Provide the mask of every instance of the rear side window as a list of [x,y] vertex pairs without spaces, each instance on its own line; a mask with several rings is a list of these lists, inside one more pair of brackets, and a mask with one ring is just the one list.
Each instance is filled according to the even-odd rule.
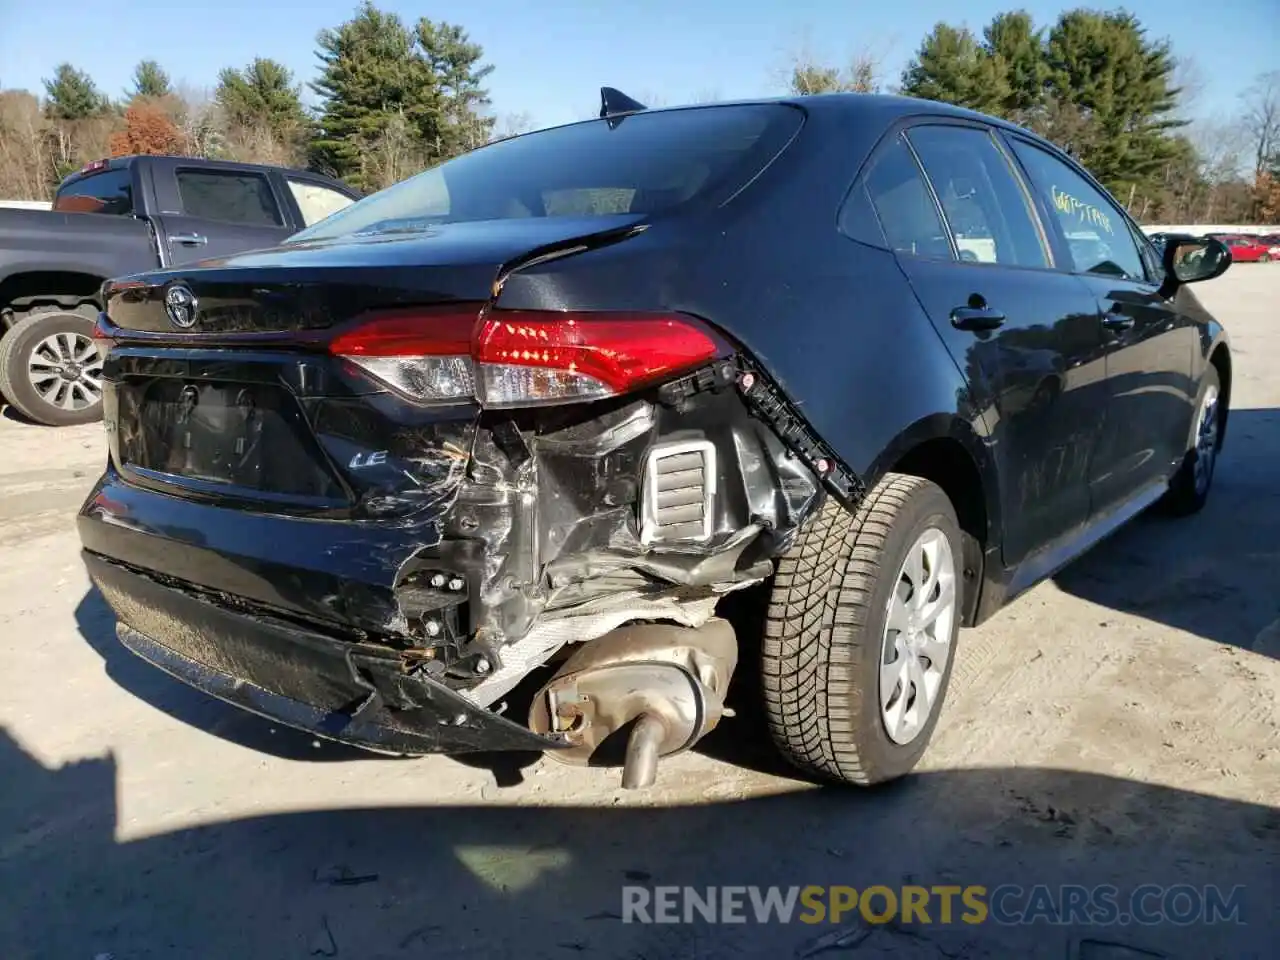
[[791,139],[804,121],[801,111],[777,103],[706,107],[638,113],[614,121],[596,120],[542,131],[494,143],[454,159],[360,201],[293,239],[310,240],[349,235],[420,231],[434,224],[539,217],[587,217],[664,213],[716,191],[724,195],[747,184]]
[[64,212],[94,213],[129,216],[133,214],[132,189],[132,179],[130,171],[126,168],[109,170],[89,176],[62,187],[58,190],[52,210]]
[[950,125],[912,127],[907,134],[938,197],[961,260],[971,262],[1007,264],[1030,267],[1047,267],[1048,259],[1026,195],[1011,170],[1008,161],[986,130]]
[[345,208],[354,202],[352,198],[336,190],[311,181],[288,179],[288,186],[299,209],[305,226],[310,226]]
[[1065,163],[1043,150],[1015,138],[1012,142],[1014,151],[1028,172],[1034,187],[1062,233],[1076,271],[1122,277],[1135,280],[1146,280],[1146,270],[1137,245],[1129,230],[1128,220],[1113,202]]
[[[889,247],[898,253],[947,259],[953,258],[952,250],[936,206],[919,167],[900,134],[877,152],[863,178],[860,188],[874,213]],[[846,205],[842,215],[842,230],[856,238],[865,232],[847,220],[857,216],[862,202],[854,202]]]
[[184,215],[205,219],[259,226],[281,226],[283,222],[269,183],[265,176],[251,173],[186,170],[177,170],[176,177]]

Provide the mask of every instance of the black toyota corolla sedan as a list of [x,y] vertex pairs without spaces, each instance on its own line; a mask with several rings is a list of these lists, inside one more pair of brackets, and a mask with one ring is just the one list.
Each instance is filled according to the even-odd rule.
[[[78,517],[85,561],[130,650],[196,688],[282,723],[370,749],[399,754],[534,749],[577,763],[620,762],[626,786],[650,783],[660,758],[688,748],[722,720],[725,694],[742,652],[762,657],[759,692],[777,745],[804,770],[863,785],[906,774],[926,749],[948,686],[960,626],[974,626],[1148,507],[1191,513],[1206,502],[1226,428],[1233,367],[1225,334],[1186,286],[1222,274],[1231,256],[1215,239],[1167,237],[1160,253],[1090,174],[1049,143],[1001,121],[927,100],[847,95],[650,110],[606,89],[600,118],[493,143],[354,204],[275,249],[112,281],[96,333],[104,361],[109,463]],[[768,591],[768,611],[749,637],[723,617],[726,596],[750,587]]]

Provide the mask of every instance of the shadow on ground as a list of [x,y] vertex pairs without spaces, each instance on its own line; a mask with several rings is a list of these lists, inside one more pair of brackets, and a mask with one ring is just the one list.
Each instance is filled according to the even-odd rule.
[[1105,607],[1137,615],[1208,639],[1280,658],[1280,451],[1280,409],[1233,410],[1209,502],[1201,513],[1191,518],[1170,518],[1152,510],[1058,574],[1054,581],[1066,592]]
[[[1038,957],[1131,960],[1140,956],[1262,958],[1280,933],[1274,914],[1280,822],[1276,810],[1117,779],[1053,770],[986,769],[920,774],[885,790],[814,789],[729,803],[682,807],[524,807],[489,805],[281,812],[118,842],[116,767],[111,755],[48,770],[0,730],[0,879],[7,904],[0,917],[3,956],[74,958],[346,957],[364,960],[410,957],[557,958],[586,956],[625,959],[833,956],[951,957]],[[621,923],[622,885],[970,885],[1022,887],[1000,901],[1006,913],[1026,907],[1035,884],[1115,884],[1121,909],[1128,909],[1127,892],[1142,884],[1216,886],[1241,912],[1219,924],[1094,925],[941,925],[936,899],[931,924],[869,926],[854,913],[835,924],[642,925]],[[1143,900],[1145,909],[1159,909],[1158,895]]]

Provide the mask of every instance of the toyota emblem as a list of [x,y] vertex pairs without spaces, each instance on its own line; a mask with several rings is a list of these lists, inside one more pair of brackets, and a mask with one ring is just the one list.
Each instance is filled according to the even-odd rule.
[[183,329],[189,329],[195,325],[197,313],[198,301],[190,289],[182,285],[176,285],[169,288],[165,294],[165,309],[172,324],[176,327]]

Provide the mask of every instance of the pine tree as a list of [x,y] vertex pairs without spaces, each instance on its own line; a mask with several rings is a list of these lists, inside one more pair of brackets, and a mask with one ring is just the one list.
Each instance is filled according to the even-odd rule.
[[220,72],[214,98],[229,126],[244,128],[265,128],[283,142],[295,141],[307,132],[310,122],[301,100],[301,87],[294,84],[291,72],[279,62],[265,58],[257,58],[243,69],[225,68]]
[[989,113],[998,111],[1010,95],[1005,62],[999,54],[986,51],[969,30],[939,23],[924,40],[903,74],[902,92],[907,95],[954,104]]
[[1035,29],[1031,14],[1021,10],[997,15],[984,30],[983,48],[989,57],[998,58],[1003,64],[1008,92],[996,110],[996,114],[1020,123],[1029,123],[1042,109],[1045,98],[1044,87],[1048,72],[1045,60],[1042,32]]
[[490,104],[487,90],[482,87],[484,79],[495,69],[490,65],[482,65],[483,49],[479,44],[472,43],[463,27],[444,23],[435,23],[423,17],[416,26],[415,35],[418,48],[433,76],[436,90],[440,96],[441,120],[437,143],[433,145],[432,159],[444,159],[477,147],[489,140],[495,120],[484,113]]
[[351,20],[334,29],[325,29],[318,38],[321,75],[311,86],[324,100],[312,149],[315,161],[360,188],[378,187],[367,179],[363,158],[387,132],[394,116],[406,125],[416,146],[435,139],[439,129],[440,98],[425,60],[415,54],[415,38],[397,15],[383,12],[366,0]]
[[85,73],[76,69],[70,63],[62,63],[56,68],[54,78],[43,81],[46,92],[46,113],[51,119],[73,121],[100,115],[109,110],[109,101],[97,89],[91,78]]
[[129,99],[145,98],[156,99],[165,98],[173,93],[169,77],[156,60],[143,60],[135,68],[132,91],[129,92]]
[[1087,141],[1076,145],[1081,162],[1123,202],[1132,191],[1153,184],[1178,151],[1172,133],[1183,123],[1173,117],[1179,91],[1173,85],[1174,60],[1166,43],[1150,41],[1137,19],[1126,12],[1102,13],[1082,9],[1064,13],[1049,33],[1045,47],[1047,96],[1073,107],[1088,121]]

